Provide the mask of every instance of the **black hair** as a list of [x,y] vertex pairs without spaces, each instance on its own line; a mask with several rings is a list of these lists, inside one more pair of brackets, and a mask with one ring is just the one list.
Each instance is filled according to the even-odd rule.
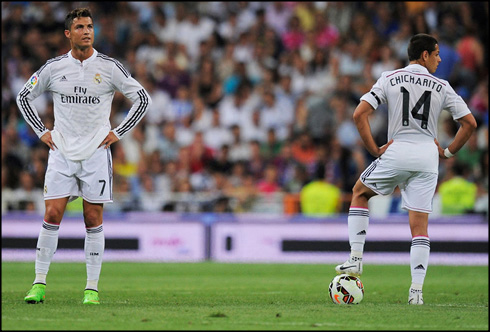
[[421,57],[423,52],[427,50],[431,54],[435,49],[435,45],[438,44],[437,39],[430,35],[424,33],[420,33],[413,36],[410,41],[407,52],[408,54],[409,61],[417,60]]
[[326,168],[324,164],[320,162],[316,165],[312,178],[312,180],[325,180]]
[[74,19],[76,18],[85,17],[90,17],[92,20],[92,15],[90,9],[86,8],[78,8],[74,9],[66,15],[65,20],[65,30],[70,30]]

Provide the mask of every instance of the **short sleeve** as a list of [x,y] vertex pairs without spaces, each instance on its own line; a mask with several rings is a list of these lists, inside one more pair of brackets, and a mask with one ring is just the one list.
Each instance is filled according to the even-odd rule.
[[447,91],[444,102],[443,109],[447,110],[452,116],[454,120],[459,119],[471,113],[467,105],[462,98],[462,97],[457,94],[452,87],[448,85],[447,87]]
[[379,105],[384,104],[387,102],[386,94],[383,89],[384,75],[382,75],[373,86],[370,91],[363,95],[360,99],[361,101],[363,100],[367,102],[375,109],[377,109]]

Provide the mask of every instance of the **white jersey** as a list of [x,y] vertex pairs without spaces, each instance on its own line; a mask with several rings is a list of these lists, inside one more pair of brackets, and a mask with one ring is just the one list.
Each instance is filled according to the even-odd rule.
[[388,141],[394,139],[393,143],[380,158],[387,160],[391,166],[396,169],[416,171],[438,172],[439,158],[438,150],[433,138],[437,138],[438,120],[441,110],[447,110],[452,116],[455,121],[471,112],[464,101],[453,89],[446,80],[440,79],[430,74],[426,68],[417,64],[412,64],[398,70],[384,72],[369,92],[362,96],[360,100],[366,100],[375,110],[381,104],[388,103]]
[[37,97],[46,91],[52,92],[54,105],[54,127],[51,133],[55,144],[65,157],[71,160],[85,160],[91,156],[111,130],[110,118],[112,102],[115,91],[119,91],[134,103],[122,123],[113,130],[114,134],[120,139],[129,131],[136,126],[146,113],[151,102],[151,98],[145,90],[118,61],[94,50],[94,54],[89,58],[81,62],[73,57],[71,52],[49,60],[36,72],[29,79],[17,96],[17,103],[20,110],[25,119],[39,137],[49,131],[42,122],[37,111],[32,102]]

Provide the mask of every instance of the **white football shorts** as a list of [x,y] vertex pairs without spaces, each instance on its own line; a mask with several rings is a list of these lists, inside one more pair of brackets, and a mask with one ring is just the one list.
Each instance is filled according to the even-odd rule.
[[365,185],[376,193],[382,195],[387,195],[392,194],[397,185],[400,189],[402,198],[401,208],[405,210],[410,210],[427,213],[431,213],[433,208],[433,199],[437,185],[438,175],[437,173],[418,171],[411,171],[394,169],[385,165],[382,159],[378,158],[369,165],[360,176],[360,181]]
[[113,175],[112,166],[112,155],[110,150],[100,146],[91,157],[85,160],[77,161],[69,160],[57,149],[53,150],[49,150],[48,164],[45,177],[44,196],[45,200],[69,197],[69,202],[80,196],[85,200],[91,203],[108,203],[113,201],[112,184]]

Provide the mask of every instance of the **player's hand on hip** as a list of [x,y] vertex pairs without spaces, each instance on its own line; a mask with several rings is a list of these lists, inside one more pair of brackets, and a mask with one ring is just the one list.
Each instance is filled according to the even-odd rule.
[[444,154],[444,150],[440,145],[437,139],[435,138],[434,137],[434,141],[438,149],[439,157],[442,159],[448,159]]
[[382,155],[393,142],[394,140],[392,139],[384,145],[379,148],[379,153],[378,157]]
[[52,138],[51,131],[48,131],[40,138],[42,142],[44,142],[50,149],[54,151],[57,147],[54,143],[53,139]]
[[109,148],[111,144],[115,143],[115,142],[119,141],[119,138],[115,135],[113,131],[110,131],[109,133],[102,142],[99,146],[99,147],[104,146],[105,149]]

